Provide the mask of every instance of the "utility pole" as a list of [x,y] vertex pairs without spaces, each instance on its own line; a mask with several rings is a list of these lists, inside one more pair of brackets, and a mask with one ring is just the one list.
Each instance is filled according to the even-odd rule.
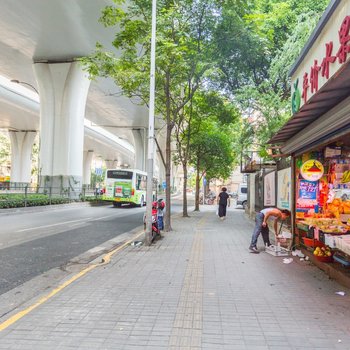
[[149,112],[148,144],[147,174],[147,192],[146,199],[147,203],[146,210],[146,228],[145,243],[148,247],[152,242],[152,213],[153,191],[153,178],[154,156],[154,126],[155,84],[155,58],[156,36],[156,0],[152,0],[152,22],[151,45],[151,54],[150,77],[150,89]]

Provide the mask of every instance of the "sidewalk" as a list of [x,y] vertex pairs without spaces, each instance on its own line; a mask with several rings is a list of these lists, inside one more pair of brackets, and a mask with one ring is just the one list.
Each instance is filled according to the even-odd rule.
[[[320,270],[308,262],[300,261],[296,256],[291,264],[284,264],[283,259],[265,253],[253,254],[248,252],[253,223],[246,218],[242,210],[230,208],[227,220],[221,222],[215,214],[216,206],[202,206],[201,213],[191,213],[191,218],[173,218],[173,232],[163,234],[164,238],[149,247],[135,247],[129,245],[112,256],[110,263],[93,269],[20,319],[0,332],[0,349],[32,350],[75,349],[123,349],[127,350],[158,349],[225,349],[229,350],[296,349],[350,349],[350,291],[332,281]],[[337,291],[346,291],[346,296],[336,295]],[[11,314],[0,319],[1,325]],[[258,244],[263,245],[260,237]]]

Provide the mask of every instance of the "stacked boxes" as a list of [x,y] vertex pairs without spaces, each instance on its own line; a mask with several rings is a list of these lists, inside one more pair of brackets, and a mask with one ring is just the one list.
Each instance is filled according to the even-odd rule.
[[350,235],[340,235],[336,236],[333,236],[335,247],[336,248],[345,253],[349,255],[350,255]]

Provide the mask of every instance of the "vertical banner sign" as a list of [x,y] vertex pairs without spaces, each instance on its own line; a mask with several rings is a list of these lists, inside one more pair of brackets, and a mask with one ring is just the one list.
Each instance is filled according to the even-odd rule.
[[312,181],[300,180],[299,187],[299,198],[303,199],[307,199],[316,200],[317,198],[317,194],[318,182],[316,181]]
[[298,185],[298,193],[297,191],[298,196],[296,204],[297,209],[303,209],[305,210],[315,208],[316,205],[317,207],[318,202],[317,197],[318,199],[318,192],[319,182],[317,181],[309,181],[300,179]]
[[291,168],[289,168],[278,171],[277,176],[277,207],[280,209],[284,209],[291,210]]
[[264,206],[275,206],[276,204],[275,185],[275,171],[273,171],[265,176],[264,179]]

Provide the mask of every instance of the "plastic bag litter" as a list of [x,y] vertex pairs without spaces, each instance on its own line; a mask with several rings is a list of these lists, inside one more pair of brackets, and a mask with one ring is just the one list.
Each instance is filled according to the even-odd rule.
[[305,258],[305,255],[300,251],[302,250],[297,250],[297,249],[293,251],[292,250],[292,255],[295,256],[297,256],[301,258]]
[[335,292],[335,294],[342,296],[345,296],[347,294],[343,291],[337,291],[339,292]]
[[144,243],[141,241],[135,241],[131,243],[131,246],[137,246],[137,247],[142,245]]
[[283,261],[284,264],[288,264],[292,262],[293,260],[293,258],[284,258]]

